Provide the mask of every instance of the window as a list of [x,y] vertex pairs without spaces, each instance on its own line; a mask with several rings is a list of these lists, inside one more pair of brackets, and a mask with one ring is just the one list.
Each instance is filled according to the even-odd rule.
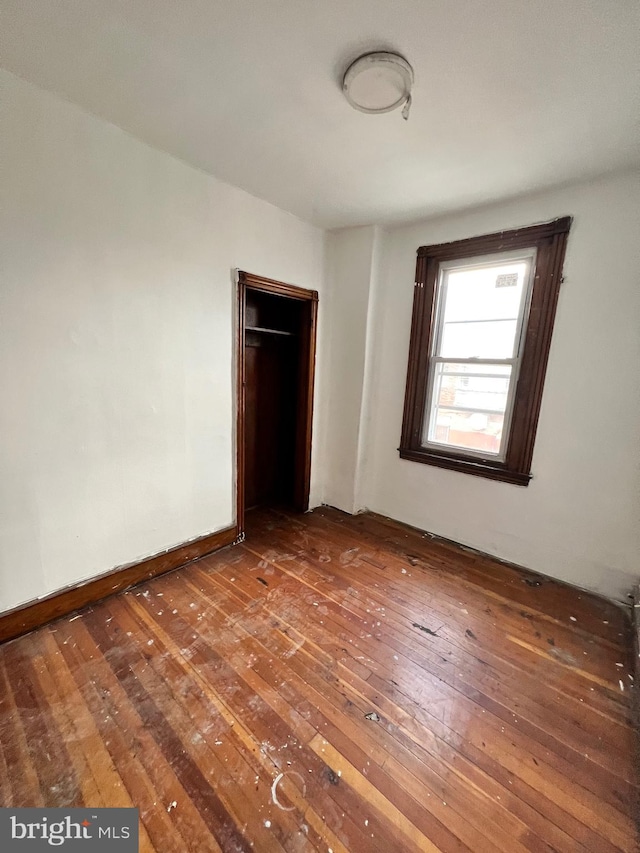
[[572,220],[568,216],[545,224],[418,249],[418,255],[404,415],[400,457],[527,486],[531,477],[530,467],[567,237]]

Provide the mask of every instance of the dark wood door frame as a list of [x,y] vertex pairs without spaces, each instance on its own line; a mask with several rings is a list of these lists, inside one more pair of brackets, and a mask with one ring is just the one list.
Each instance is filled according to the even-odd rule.
[[248,289],[297,300],[303,304],[300,355],[300,367],[298,379],[298,407],[296,419],[294,506],[300,513],[309,509],[313,404],[318,295],[317,291],[309,290],[238,270],[237,315],[238,320],[237,353],[236,490],[236,514],[238,539],[244,538],[245,514],[245,497],[244,493],[245,473],[244,435],[245,431],[245,333],[246,321],[245,316],[246,296]]

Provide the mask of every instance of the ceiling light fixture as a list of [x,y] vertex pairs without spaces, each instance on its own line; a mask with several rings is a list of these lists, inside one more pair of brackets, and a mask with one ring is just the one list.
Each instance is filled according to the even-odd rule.
[[414,75],[411,65],[400,55],[389,52],[374,52],[360,56],[346,70],[343,80],[343,92],[350,105],[362,112],[373,114],[386,113],[403,106],[402,114],[404,119],[408,119]]

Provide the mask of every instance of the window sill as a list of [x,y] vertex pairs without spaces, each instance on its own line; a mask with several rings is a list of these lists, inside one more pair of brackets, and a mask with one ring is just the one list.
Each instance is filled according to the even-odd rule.
[[442,454],[435,453],[424,449],[416,449],[400,448],[399,453],[401,458],[412,461],[483,477],[516,485],[527,486],[532,478],[531,474],[505,468],[503,464],[483,460],[479,461]]

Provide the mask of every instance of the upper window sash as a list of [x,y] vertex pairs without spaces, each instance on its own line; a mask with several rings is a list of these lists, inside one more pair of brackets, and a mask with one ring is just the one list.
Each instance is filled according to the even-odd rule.
[[[514,263],[520,261],[526,264],[525,280],[519,306],[511,355],[518,357],[521,353],[523,344],[522,331],[529,312],[533,277],[536,264],[537,249],[532,247],[524,250],[516,250],[456,260],[442,261],[438,264],[438,274],[435,295],[435,315],[438,322],[432,339],[431,356],[440,356],[441,351],[448,282],[450,272],[492,268],[510,261]],[[453,354],[449,360],[455,361],[457,354]],[[480,355],[481,361],[486,359]]]

